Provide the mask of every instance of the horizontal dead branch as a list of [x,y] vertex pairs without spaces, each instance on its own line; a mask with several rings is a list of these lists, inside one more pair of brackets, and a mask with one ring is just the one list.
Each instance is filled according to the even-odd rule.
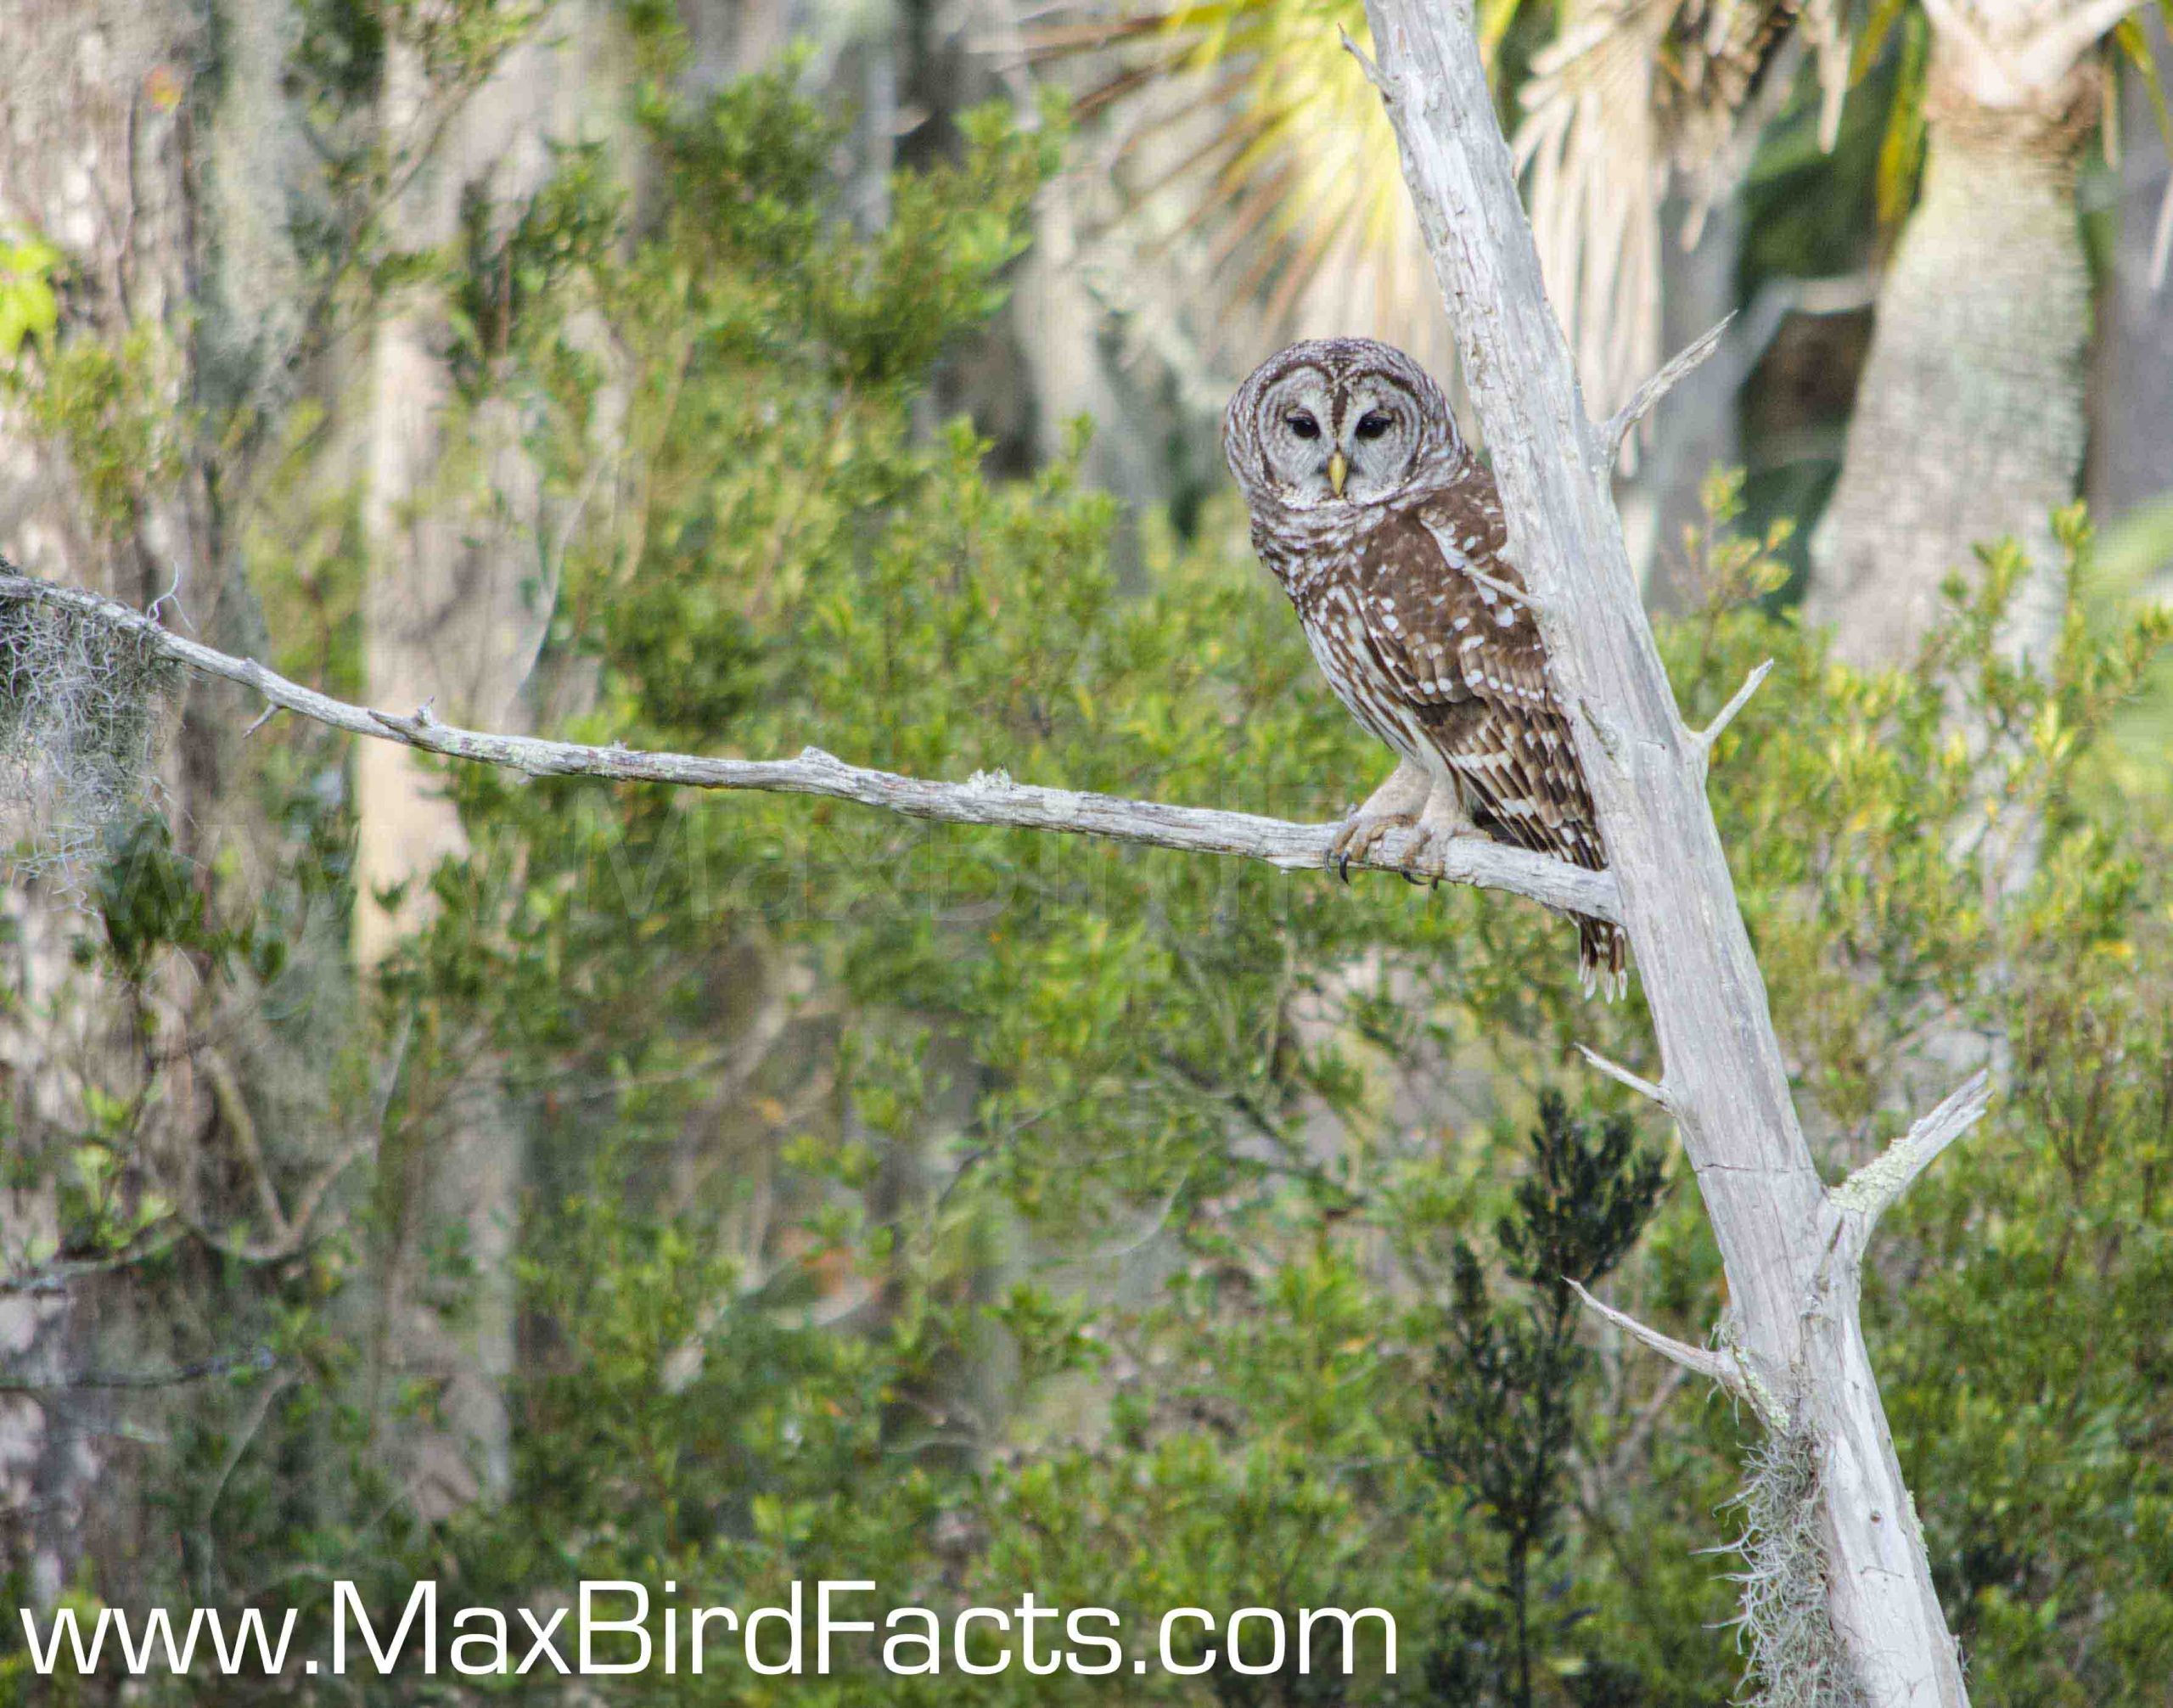
[[[286,679],[253,660],[230,656],[171,632],[139,612],[100,596],[14,574],[0,574],[0,602],[36,602],[75,612],[139,638],[157,654],[193,671],[239,683],[276,706],[352,734],[398,743],[444,757],[511,768],[535,776],[582,776],[719,789],[751,789],[827,796],[926,820],[1045,830],[1181,851],[1246,857],[1285,869],[1325,868],[1337,825],[1298,823],[1249,814],[1164,804],[1014,783],[1003,773],[980,773],[963,783],[930,781],[851,765],[813,747],[790,759],[755,761],[592,746],[462,728],[438,722],[427,707],[403,716],[340,701]],[[1560,910],[1620,923],[1619,893],[1613,876],[1470,835],[1438,840],[1422,849],[1424,831],[1393,831],[1354,866],[1507,891]]]

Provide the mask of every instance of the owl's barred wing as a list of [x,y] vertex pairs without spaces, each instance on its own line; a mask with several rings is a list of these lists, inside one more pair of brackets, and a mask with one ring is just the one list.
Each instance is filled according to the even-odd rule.
[[1530,611],[1509,595],[1473,578],[1472,570],[1513,587],[1519,578],[1498,554],[1506,532],[1490,480],[1475,474],[1376,530],[1357,577],[1364,633],[1385,683],[1461,784],[1475,821],[1497,839],[1597,870],[1607,863],[1569,728],[1548,677],[1543,644]]
[[[1397,625],[1377,624],[1383,669],[1414,688],[1413,718],[1457,780],[1475,825],[1497,839],[1593,870],[1605,869],[1606,856],[1566,716],[1549,680],[1543,643],[1530,609],[1490,582],[1520,590],[1522,580],[1500,554],[1507,533],[1491,479],[1475,470],[1453,487],[1420,503],[1379,535],[1363,579],[1398,605]],[[1609,922],[1579,917],[1580,976],[1588,992],[1596,987],[1611,999],[1626,989],[1626,939],[1620,928]],[[1404,612],[1426,614],[1415,628]]]

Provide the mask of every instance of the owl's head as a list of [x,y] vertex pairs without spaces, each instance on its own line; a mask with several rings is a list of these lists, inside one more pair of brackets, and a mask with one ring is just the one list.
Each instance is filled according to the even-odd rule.
[[1267,359],[1242,384],[1226,411],[1223,435],[1226,458],[1250,503],[1270,501],[1290,510],[1383,503],[1453,471],[1466,452],[1442,390],[1413,359],[1390,346],[1363,339],[1330,339],[1299,343]]

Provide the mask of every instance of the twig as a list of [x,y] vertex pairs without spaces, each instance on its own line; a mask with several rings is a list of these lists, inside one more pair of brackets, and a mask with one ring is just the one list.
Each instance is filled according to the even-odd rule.
[[1700,748],[1709,752],[1719,737],[1732,722],[1775,666],[1775,660],[1769,658],[1751,671],[1736,693],[1704,728],[1695,734],[1695,740]]
[[376,1134],[369,1133],[349,1139],[327,1162],[306,1188],[277,1238],[269,1240],[237,1239],[200,1222],[190,1222],[189,1233],[204,1244],[239,1262],[255,1266],[276,1264],[298,1255],[319,1235],[312,1225],[325,1197],[346,1171],[376,1149]]
[[177,614],[193,630],[195,626],[188,618],[179,597],[183,578],[183,567],[177,559],[175,563],[172,582],[166,591],[153,599],[145,614],[148,618],[155,621],[162,606],[171,601]]
[[200,1506],[199,1523],[207,1526],[236,1469],[250,1448],[274,1402],[298,1379],[292,1370],[282,1371],[275,1379],[263,1385],[255,1396],[249,1414],[232,1436],[220,1466]]
[[1486,574],[1466,564],[1463,571],[1468,578],[1509,599],[1521,607],[1536,611],[1539,609],[1539,602],[1528,592],[1502,580]]
[[1576,1047],[1587,1063],[1601,1073],[1642,1095],[1665,1110],[1671,1107],[1668,1093],[1663,1086],[1647,1080],[1579,1042]]
[[155,1260],[171,1250],[185,1235],[178,1226],[166,1225],[155,1238],[100,1259],[55,1261],[16,1274],[0,1276],[0,1296],[63,1295],[76,1280],[114,1273]]
[[1650,1327],[1596,1298],[1581,1284],[1571,1280],[1567,1284],[1587,1308],[1642,1345],[1690,1372],[1747,1398],[1750,1392],[1732,1354],[1691,1346]]
[[292,1230],[270,1171],[244,1093],[222,1053],[212,1047],[199,1052],[199,1058],[212,1086],[215,1104],[225,1120],[242,1157],[248,1166],[260,1207],[278,1241],[286,1241]]
[[[127,607],[92,593],[0,572],[0,603],[32,601],[63,608],[142,638],[153,652],[195,671],[239,683],[276,705],[329,727],[451,758],[508,767],[534,776],[580,775],[722,789],[754,789],[828,796],[925,820],[1046,830],[1189,851],[1235,855],[1290,870],[1324,868],[1339,824],[1301,824],[1255,815],[1157,803],[1014,783],[1004,773],[977,773],[963,784],[929,781],[851,765],[811,746],[789,760],[752,761],[592,746],[467,729],[440,722],[427,707],[406,716],[340,701],[282,677],[253,660],[233,657],[173,634]],[[1620,897],[1612,875],[1478,838],[1434,839],[1416,829],[1393,832],[1355,866],[1506,891],[1556,909],[1620,923]]]
[[1880,1155],[1860,1167],[1831,1194],[1835,1206],[1861,1216],[1865,1233],[1946,1148],[1971,1128],[1985,1113],[1990,1096],[1990,1070],[1982,1070],[1913,1126]]
[[1659,1419],[1690,1373],[1680,1365],[1673,1365],[1663,1376],[1609,1457],[1605,1480],[1609,1483],[1620,1483],[1627,1480],[1635,1457],[1652,1438]]
[[1883,275],[1876,269],[1867,267],[1848,274],[1776,277],[1760,286],[1746,309],[1740,312],[1743,329],[1732,343],[1733,366],[1738,374],[1747,374],[1759,364],[1788,319],[1794,316],[1823,317],[1861,312],[1875,304]]
[[1630,432],[1671,389],[1712,355],[1736,317],[1732,312],[1676,355],[1641,386],[1632,398],[1609,420],[1603,432],[1602,446],[1606,460],[1611,464]]
[[1363,74],[1385,102],[1393,104],[1396,98],[1395,92],[1379,65],[1355,40],[1345,26],[1339,25],[1338,33],[1342,47],[1356,62]]
[[314,1220],[324,1198],[346,1170],[376,1149],[376,1135],[373,1133],[352,1138],[323,1166],[301,1194],[291,1216],[287,1255],[291,1255],[308,1241]]

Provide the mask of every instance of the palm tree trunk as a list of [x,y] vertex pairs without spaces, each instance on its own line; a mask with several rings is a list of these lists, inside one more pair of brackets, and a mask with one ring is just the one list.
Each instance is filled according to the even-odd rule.
[[[2132,512],[2173,496],[2173,299],[2161,244],[2173,237],[2162,228],[2173,166],[2142,80],[2129,78],[2120,102],[2118,228],[2101,289],[2094,368],[2091,453],[2086,484],[2093,520],[2108,528]],[[2173,39],[2156,14],[2148,9],[2139,18],[2161,65],[2173,63]],[[2173,552],[2168,552],[2151,578],[2159,597],[2173,596]]]
[[2048,516],[2075,497],[2086,435],[2086,385],[2092,306],[2075,196],[2081,141],[2095,118],[2096,79],[2086,71],[2064,76],[2056,89],[2024,104],[1998,108],[1979,100],[1951,70],[1944,38],[1934,48],[1923,189],[1880,290],[1873,336],[1834,497],[1814,536],[1806,617],[1834,626],[1837,655],[1865,666],[1906,656],[1937,620],[1942,582],[1973,565],[1973,547],[2012,535],[2037,565],[2009,611],[2008,641],[2018,652],[2040,651],[2057,632],[2064,590]]

